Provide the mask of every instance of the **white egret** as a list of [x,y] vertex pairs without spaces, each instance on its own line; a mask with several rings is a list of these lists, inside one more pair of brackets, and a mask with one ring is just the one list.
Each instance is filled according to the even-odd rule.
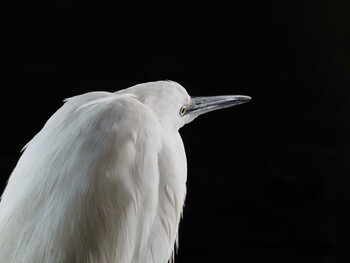
[[91,92],[67,99],[65,103],[47,122],[42,129],[25,147],[24,151],[10,177],[0,204],[0,262],[5,263],[164,263],[172,259],[173,251],[177,237],[178,227],[186,193],[187,164],[183,143],[177,130],[203,113],[244,103],[251,99],[247,96],[190,97],[182,85],[169,81],[160,81],[136,85],[114,93],[104,92]]

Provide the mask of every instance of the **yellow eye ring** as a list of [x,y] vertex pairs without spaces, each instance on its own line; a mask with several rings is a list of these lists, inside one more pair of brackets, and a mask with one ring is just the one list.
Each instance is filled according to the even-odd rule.
[[186,105],[185,105],[181,107],[180,112],[179,111],[180,116],[184,116],[186,112],[187,108],[186,109]]

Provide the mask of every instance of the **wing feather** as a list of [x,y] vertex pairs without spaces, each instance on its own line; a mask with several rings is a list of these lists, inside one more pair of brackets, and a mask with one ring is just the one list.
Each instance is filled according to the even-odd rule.
[[94,92],[70,98],[48,121],[41,131],[29,142],[10,178],[0,204],[0,257],[6,262],[130,262],[142,252],[148,240],[158,212],[158,198],[159,178],[158,159],[161,148],[161,127],[155,115],[132,95],[128,94],[122,95],[104,92]]

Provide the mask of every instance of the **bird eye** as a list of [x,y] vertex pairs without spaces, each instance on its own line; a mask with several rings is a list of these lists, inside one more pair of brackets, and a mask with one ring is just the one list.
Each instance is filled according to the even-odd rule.
[[185,105],[181,107],[180,112],[179,111],[180,116],[184,116],[186,112],[186,106]]

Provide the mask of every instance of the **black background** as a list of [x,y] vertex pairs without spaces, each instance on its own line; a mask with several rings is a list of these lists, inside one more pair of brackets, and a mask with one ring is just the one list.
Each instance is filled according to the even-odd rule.
[[350,127],[349,123],[350,69],[350,4],[344,1],[317,2],[305,1],[240,1],[229,4],[214,4],[210,1],[192,6],[172,2],[155,5],[131,3],[127,6],[104,0],[92,0],[81,3],[73,0],[49,1],[0,1],[1,46],[0,52],[2,123],[1,180],[3,188],[20,155],[20,150],[41,128],[45,122],[62,104],[62,99],[81,93],[96,90],[114,91],[147,81],[169,79],[181,83],[191,95],[245,94],[254,97],[250,103],[201,116],[181,130],[188,157],[188,191],[183,220],[180,226],[180,248],[175,262],[348,262],[350,257],[350,190],[349,167]]

